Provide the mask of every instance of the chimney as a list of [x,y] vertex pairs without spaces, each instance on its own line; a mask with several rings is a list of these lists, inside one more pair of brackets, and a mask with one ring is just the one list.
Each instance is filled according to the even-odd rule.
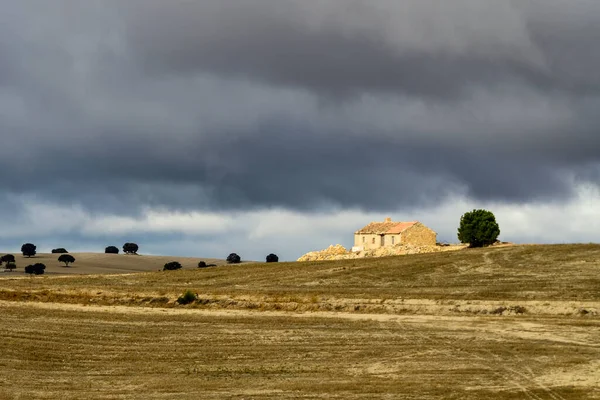
[[386,222],[392,222],[392,221],[391,217],[386,217],[384,222],[388,223]]

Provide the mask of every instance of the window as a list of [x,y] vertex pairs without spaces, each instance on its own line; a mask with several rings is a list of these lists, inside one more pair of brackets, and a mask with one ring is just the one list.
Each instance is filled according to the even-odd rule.
[[395,237],[393,236],[391,236],[391,244],[394,245],[395,243]]
[[375,244],[375,238],[372,238],[372,244]]
[[366,237],[362,237],[362,243],[364,244],[366,241]]

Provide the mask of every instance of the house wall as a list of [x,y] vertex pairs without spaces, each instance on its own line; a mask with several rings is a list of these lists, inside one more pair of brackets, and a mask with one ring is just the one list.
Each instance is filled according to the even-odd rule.
[[[364,249],[362,250],[376,249],[381,247],[381,236],[377,234],[355,234],[355,238],[354,245],[356,247],[361,247]],[[373,243],[373,238],[374,240],[375,243]],[[363,238],[365,239],[363,243]]]
[[[420,223],[418,223],[407,229],[401,234],[388,234],[384,236],[384,247],[390,247],[402,244],[425,245],[436,245],[437,235],[433,230]],[[377,234],[354,234],[354,247],[358,248],[359,247],[365,250],[377,249],[381,247],[381,235]]]
[[386,234],[385,237],[385,247],[392,247],[397,245],[401,243],[401,235],[399,234]]
[[402,244],[424,245],[428,245],[435,246],[436,244],[437,236],[435,232],[429,228],[420,223],[417,223],[403,232],[402,235]]

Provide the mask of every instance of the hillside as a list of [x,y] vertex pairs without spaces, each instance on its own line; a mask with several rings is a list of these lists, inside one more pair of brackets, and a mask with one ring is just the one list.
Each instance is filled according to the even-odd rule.
[[[200,258],[169,256],[141,255],[111,254],[97,253],[68,253],[75,257],[76,262],[66,267],[64,264],[57,261],[60,254],[40,253],[30,258],[14,253],[16,260],[17,270],[13,272],[4,274],[11,275],[22,275],[24,271],[24,266],[35,263],[42,263],[46,265],[46,274],[100,274],[127,273],[156,271],[162,268],[166,262],[177,261],[181,263],[183,268],[196,268],[199,261],[202,260],[210,264],[223,265],[227,263],[222,259]],[[0,272],[0,278],[4,277]]]
[[[143,271],[146,267],[150,272],[26,276],[21,272],[0,274],[0,366],[0,400],[108,398],[131,399],[282,399],[315,398],[371,399],[380,398],[417,399],[510,399],[555,400],[600,399],[600,245],[530,245],[339,261],[240,264],[197,270],[192,263],[180,271],[155,271],[172,257],[80,255],[83,267],[94,271],[119,272]],[[176,300],[187,288],[199,296],[189,305],[179,305]],[[112,267],[103,266],[104,259],[111,262]]]
[[[459,251],[367,259],[313,262],[261,263],[249,263],[204,269],[195,268],[198,259],[170,257],[91,254],[74,254],[78,260],[73,267],[66,268],[45,254],[34,260],[47,262],[50,272],[92,272],[100,275],[74,277],[68,280],[58,276],[29,277],[22,273],[22,260],[19,265],[21,272],[4,273],[0,278],[0,299],[8,293],[24,291],[32,294],[41,291],[52,294],[61,289],[63,298],[67,292],[102,293],[92,296],[94,301],[101,303],[118,301],[120,295],[131,301],[132,295],[147,299],[155,297],[168,298],[170,305],[186,288],[196,291],[206,298],[221,299],[211,306],[228,303],[222,299],[244,299],[235,303],[236,307],[274,306],[285,307],[316,308],[337,302],[345,303],[343,310],[350,310],[364,303],[391,304],[395,302],[403,308],[411,301],[453,302],[460,301],[573,301],[600,302],[600,245],[528,245],[502,248],[468,249]],[[186,269],[180,271],[156,272],[164,263],[173,259],[180,260]],[[122,276],[102,275],[105,273],[156,271]]]

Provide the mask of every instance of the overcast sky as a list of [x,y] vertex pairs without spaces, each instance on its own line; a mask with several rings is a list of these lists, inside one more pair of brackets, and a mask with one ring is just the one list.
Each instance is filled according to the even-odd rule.
[[102,251],[106,245],[138,242],[141,253],[223,258],[235,251],[245,259],[261,259],[272,251],[285,261],[335,243],[352,246],[353,232],[375,219],[420,220],[437,232],[439,241],[455,242],[460,215],[474,208],[488,208],[496,214],[503,241],[551,243],[600,241],[600,4],[597,0],[450,0],[197,0],[0,0],[0,219],[0,249],[17,252],[23,242],[32,241],[43,251],[62,246],[72,251]]

